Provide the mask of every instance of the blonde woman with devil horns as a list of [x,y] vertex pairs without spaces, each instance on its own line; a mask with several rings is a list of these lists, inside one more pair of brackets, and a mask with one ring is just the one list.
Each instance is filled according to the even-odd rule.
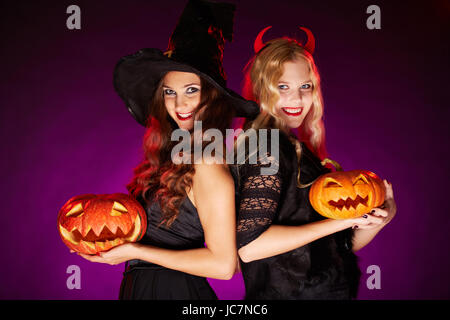
[[[247,163],[236,166],[235,176],[238,181],[239,193],[237,228],[237,244],[246,290],[246,299],[351,299],[357,296],[360,274],[354,251],[362,249],[397,213],[391,185],[384,181],[387,191],[385,209],[377,208],[360,218],[340,220],[325,219],[312,209],[308,196],[310,185],[317,177],[330,171],[321,165],[321,160],[326,156],[324,127],[322,119],[323,104],[320,86],[320,77],[312,56],[315,44],[312,33],[307,28],[300,28],[308,34],[308,40],[304,46],[295,40],[287,38],[276,39],[263,44],[262,37],[267,28],[258,35],[255,44],[255,55],[247,65],[244,97],[254,100],[260,104],[261,114],[254,120],[245,124],[244,128],[279,130],[278,159],[273,156],[274,150],[259,158],[256,164]],[[277,162],[279,168],[270,174],[263,174],[262,170],[270,159]],[[246,141],[242,136],[237,140],[237,145]],[[297,136],[293,135],[292,130],[297,130]]]

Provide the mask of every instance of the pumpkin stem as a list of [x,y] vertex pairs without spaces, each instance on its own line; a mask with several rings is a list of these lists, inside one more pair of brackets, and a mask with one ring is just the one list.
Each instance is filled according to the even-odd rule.
[[342,167],[340,166],[338,162],[335,161],[328,158],[325,158],[322,162],[321,160],[321,165],[324,166],[327,164],[332,164],[334,167],[336,171],[343,171]]

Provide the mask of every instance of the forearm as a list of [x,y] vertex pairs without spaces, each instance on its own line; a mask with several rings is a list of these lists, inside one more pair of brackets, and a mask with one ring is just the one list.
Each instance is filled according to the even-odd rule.
[[183,250],[173,250],[160,248],[152,246],[137,244],[135,258],[157,264],[168,268],[199,276],[220,279],[230,279],[234,273],[236,265],[236,254],[232,252],[226,255],[224,254],[215,254],[208,248],[203,248]]
[[369,229],[358,229],[354,231],[353,241],[352,242],[353,246],[352,247],[352,251],[355,252],[361,249],[371,242],[376,235],[382,230],[385,225],[386,224],[382,224],[377,227]]
[[290,251],[326,236],[351,227],[348,221],[342,220],[325,219],[320,221],[310,223],[298,226],[294,226],[272,225],[256,239],[238,250],[239,255],[244,262],[248,262],[273,256]]

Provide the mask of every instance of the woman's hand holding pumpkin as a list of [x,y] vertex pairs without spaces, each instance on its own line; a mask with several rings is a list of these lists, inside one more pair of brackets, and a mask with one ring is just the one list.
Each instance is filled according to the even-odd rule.
[[383,205],[377,208],[373,208],[371,212],[362,216],[358,218],[348,220],[352,223],[352,229],[371,229],[376,228],[383,227],[391,221],[395,215],[397,210],[395,201],[394,199],[392,185],[385,180],[382,180],[386,188],[386,192],[385,201]]
[[110,251],[100,252],[96,255],[91,255],[80,253],[76,253],[85,259],[93,262],[104,263],[112,265],[116,265],[136,258],[136,251],[138,244],[134,243],[126,243],[121,245],[120,245],[109,250]]
[[390,222],[394,217],[396,215],[397,209],[396,203],[394,198],[392,184],[388,183],[385,179],[384,183],[386,187],[386,195],[384,204],[384,208],[374,208],[375,212],[376,213],[380,211],[384,211],[388,214],[385,217],[384,225]]

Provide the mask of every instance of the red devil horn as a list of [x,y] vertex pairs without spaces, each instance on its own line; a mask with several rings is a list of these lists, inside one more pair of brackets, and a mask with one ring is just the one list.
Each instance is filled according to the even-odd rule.
[[254,49],[255,53],[257,53],[266,45],[262,42],[262,38],[265,32],[273,26],[269,26],[260,31],[256,38],[254,42]]
[[307,34],[307,41],[305,45],[303,45],[304,49],[308,51],[311,55],[314,53],[315,47],[315,39],[312,33],[308,28],[300,27],[298,27],[302,30]]

